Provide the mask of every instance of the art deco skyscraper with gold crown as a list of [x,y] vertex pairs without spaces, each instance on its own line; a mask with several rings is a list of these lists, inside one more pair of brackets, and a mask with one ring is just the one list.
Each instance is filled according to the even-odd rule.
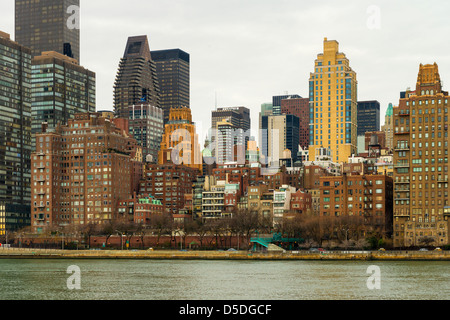
[[393,108],[394,136],[393,140],[394,148],[394,247],[426,246],[430,245],[441,246],[449,244],[449,225],[450,209],[448,191],[448,119],[449,97],[448,92],[443,91],[437,64],[429,65],[420,65],[415,91],[406,90],[405,97],[400,99],[399,106]]
[[198,136],[196,133],[196,127],[192,120],[191,108],[181,107],[179,108],[171,108],[169,116],[169,120],[164,129],[164,134],[162,138],[160,150],[158,154],[158,164],[165,164],[169,163],[180,164],[192,168],[197,169],[202,173],[202,158]]
[[315,70],[311,74],[309,83],[310,93],[310,140],[309,155],[310,161],[314,161],[316,154],[316,149],[325,148],[330,150],[334,162],[342,163],[348,161],[348,158],[357,152],[357,83],[356,74],[350,66],[349,61],[344,53],[339,52],[339,44],[337,41],[324,39],[324,52],[318,55],[315,61]]

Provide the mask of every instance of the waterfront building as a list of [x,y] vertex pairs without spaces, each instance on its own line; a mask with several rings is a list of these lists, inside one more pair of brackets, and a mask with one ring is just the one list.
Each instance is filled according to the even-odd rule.
[[119,199],[124,199],[134,192],[132,180],[134,175],[133,171],[137,145],[135,140],[109,120],[96,113],[77,114],[64,125],[59,124],[56,128],[47,128],[44,124],[42,133],[36,135],[36,152],[32,153],[31,165],[32,169],[31,207],[32,219],[32,229],[36,232],[42,232],[51,227],[61,227],[71,225],[101,224],[116,219]]
[[96,106],[96,78],[95,73],[79,65],[77,60],[54,51],[49,52],[44,52],[40,55],[32,58],[32,141],[33,147],[35,142],[34,135],[41,132],[43,122],[47,123],[47,128],[54,128],[60,123],[64,125],[78,113],[95,112]]
[[204,189],[202,193],[202,219],[217,219],[225,217],[231,216],[231,213],[225,211],[225,194],[226,180],[219,180],[212,176],[206,176],[205,178]]
[[129,198],[125,199],[121,199],[118,204],[118,208],[119,218],[122,217],[124,221],[135,222],[133,223],[144,225],[150,225],[153,220],[155,216],[162,215],[164,212],[164,208],[161,202],[149,194],[132,194]]
[[203,169],[202,155],[199,142],[195,124],[192,119],[191,109],[184,107],[179,108],[171,108],[170,113],[169,120],[164,128],[164,134],[161,143],[161,147],[158,156],[158,163],[161,164],[173,163],[182,165],[199,170],[201,173]]
[[393,108],[394,138],[394,247],[422,246],[427,245],[443,246],[449,243],[449,228],[448,165],[448,119],[449,97],[448,92],[443,90],[437,63],[425,65],[420,64],[415,91],[407,90],[399,102],[399,106]]
[[163,50],[151,51],[151,57],[155,64],[160,90],[161,103],[160,106],[163,110],[164,116],[164,125],[169,121],[170,108],[174,108],[185,107],[190,108],[190,55],[187,53],[179,49],[170,49],[168,50]]
[[1,117],[0,124],[0,237],[8,231],[13,231],[30,225],[31,177],[31,168],[30,164],[31,154],[31,50],[11,40],[9,34],[0,31],[0,63],[1,67],[0,108]]
[[[392,178],[384,175],[369,175],[356,173],[358,174],[345,174],[338,176],[328,176],[320,177],[320,211],[319,215],[326,218],[333,217],[338,225],[339,218],[344,217],[352,217],[359,218],[362,224],[355,237],[360,238],[365,238],[371,235],[377,235],[386,239],[390,239],[392,235],[393,205],[392,207],[393,191],[393,182]],[[335,230],[340,233],[343,230]]]
[[15,0],[15,40],[22,45],[29,47],[32,51],[32,57],[41,55],[44,51],[54,51],[65,55],[80,61],[80,28],[79,24],[80,20],[79,14],[80,10],[80,0],[63,0],[55,2],[54,0],[41,0],[37,1],[21,0]]
[[291,211],[297,214],[308,214],[312,212],[312,194],[307,192],[304,190],[298,189],[297,191],[291,194],[291,201],[290,205]]
[[309,155],[311,162],[316,154],[315,149],[322,148],[330,149],[334,162],[345,162],[352,155],[357,153],[357,83],[356,74],[350,66],[349,60],[345,55],[339,51],[339,44],[337,41],[324,39],[324,52],[318,55],[315,61],[315,69],[311,74],[309,82],[310,94],[310,138]]
[[144,159],[148,162],[156,163],[158,158],[158,153],[161,146],[161,141],[164,131],[164,114],[162,109],[146,103],[142,103],[138,105],[129,106],[129,133],[137,140],[138,145],[142,147]]
[[159,84],[157,76],[155,63],[152,59],[150,51],[149,42],[147,36],[135,36],[128,38],[124,54],[120,61],[114,85],[114,110],[117,117],[124,118],[128,118],[129,114],[129,106],[146,103],[159,108],[161,105]]
[[166,213],[177,214],[179,210],[183,209],[185,205],[185,200],[184,195],[193,193],[193,184],[199,175],[200,174],[199,170],[188,166],[169,163],[165,164],[154,164],[146,163],[144,166],[144,170],[142,179],[140,183],[140,193],[150,194],[160,201],[163,205]]

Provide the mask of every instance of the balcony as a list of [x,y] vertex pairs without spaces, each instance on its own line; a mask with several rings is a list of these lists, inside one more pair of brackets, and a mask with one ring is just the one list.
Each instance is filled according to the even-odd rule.
[[398,163],[394,164],[394,167],[397,168],[406,168],[410,167],[409,163],[405,162],[403,163]]
[[410,128],[408,127],[396,127],[396,129],[394,133],[394,134],[398,135],[405,134],[410,134]]
[[43,190],[40,190],[36,191],[37,195],[44,195],[47,193]]
[[410,180],[400,180],[398,181],[394,181],[395,184],[410,184]]
[[399,116],[408,116],[410,115],[410,111],[408,110],[399,110],[398,115]]

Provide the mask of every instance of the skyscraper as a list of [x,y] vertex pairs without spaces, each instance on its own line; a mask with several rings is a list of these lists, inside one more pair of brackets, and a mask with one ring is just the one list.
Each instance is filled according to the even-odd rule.
[[386,143],[386,147],[390,149],[393,149],[393,121],[393,105],[389,103],[385,116],[385,122],[381,129],[385,134]]
[[158,156],[158,164],[169,164],[171,163],[185,166],[202,171],[202,159],[198,137],[195,124],[192,120],[191,110],[185,106],[181,108],[172,108],[170,112],[168,123],[164,126],[164,134],[162,139],[161,146]]
[[357,103],[357,122],[358,126],[357,133],[358,136],[364,136],[366,132],[371,132],[380,131],[380,103],[377,101],[361,101]]
[[147,36],[136,36],[134,37],[129,37],[123,58],[121,58],[114,86],[114,109],[116,116],[123,118],[128,118],[129,114],[129,106],[136,105],[142,103],[147,103],[160,108],[160,93],[155,64],[152,60]]
[[55,128],[58,123],[67,124],[68,120],[73,118],[76,113],[95,112],[96,106],[96,99],[95,95],[96,85],[95,73],[80,66],[76,60],[56,52],[43,52],[42,55],[33,58],[32,63],[32,84],[33,88],[32,95],[32,140],[34,146],[34,134],[41,132],[43,122],[47,123],[47,128]]
[[160,149],[161,141],[164,132],[163,113],[163,109],[147,104],[140,104],[138,105],[129,106],[129,132],[137,141],[138,145],[142,147],[143,151],[143,155],[147,162],[157,163],[158,153]]
[[286,150],[290,150],[290,155],[292,160],[290,164],[292,166],[297,159],[299,147],[298,140],[299,142],[299,127],[300,123],[298,117],[294,115],[284,114],[280,115],[261,116],[260,133],[261,152],[263,156],[266,157],[265,162],[270,165],[272,164],[279,165],[279,160],[284,158],[284,154]]
[[290,97],[285,99],[281,100],[281,114],[289,114],[297,116],[299,119],[299,139],[298,144],[303,148],[308,148],[309,144],[309,115],[309,98],[294,98]]
[[80,62],[80,40],[79,17],[80,0],[59,0],[61,1],[47,0],[32,1],[26,0],[15,0],[15,40],[19,43],[32,49],[32,56],[37,56],[46,51],[55,51],[69,56]]
[[169,50],[163,50],[151,51],[152,60],[155,62],[157,75],[159,83],[161,100],[161,107],[164,111],[164,120],[166,124],[168,120],[171,108],[186,107],[190,108],[190,55],[187,53],[179,49],[171,49]]
[[[247,107],[220,107],[213,111],[212,110],[211,139],[211,146],[215,146],[212,151],[212,156],[215,157],[216,163],[222,163],[226,160],[237,159],[238,153],[243,150],[244,154],[243,162],[245,159],[245,151],[247,148],[247,144],[250,139],[250,130],[251,126],[250,111]],[[224,148],[227,139],[229,144],[227,147],[229,151],[233,152],[233,154],[227,155],[223,154],[224,150],[220,150],[216,148]],[[233,135],[233,138],[228,139],[229,135]],[[220,156],[218,152],[222,153]]]
[[420,64],[415,91],[406,91],[404,98],[400,99],[399,106],[393,108],[394,134],[394,247],[425,246],[431,245],[442,246],[449,244],[450,205],[448,191],[448,131],[449,123],[448,119],[449,97],[448,92],[443,91],[437,64],[424,65]]
[[30,193],[31,175],[30,159],[31,155],[31,50],[11,40],[9,35],[0,31],[0,65],[2,66],[0,92],[0,112],[1,116],[0,123],[0,235],[4,235],[6,230],[15,230],[30,224],[30,205],[31,197]]
[[357,153],[357,85],[356,74],[351,68],[348,60],[344,53],[339,52],[339,44],[337,41],[324,39],[324,52],[318,55],[315,61],[315,70],[311,74],[309,82],[310,92],[310,138],[309,157],[310,161],[314,161],[316,154],[316,149],[325,148],[330,150],[334,162],[347,162],[348,158]]

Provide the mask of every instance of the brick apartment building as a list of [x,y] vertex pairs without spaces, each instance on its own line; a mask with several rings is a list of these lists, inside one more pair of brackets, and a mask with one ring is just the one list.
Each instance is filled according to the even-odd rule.
[[116,218],[119,199],[127,198],[132,190],[132,180],[136,149],[136,141],[125,133],[110,120],[102,117],[97,113],[82,113],[69,120],[67,125],[59,125],[53,129],[47,129],[43,123],[43,133],[36,135],[36,152],[32,153],[31,221],[33,231],[43,232],[46,228],[73,225],[83,225],[91,223],[103,223]]

